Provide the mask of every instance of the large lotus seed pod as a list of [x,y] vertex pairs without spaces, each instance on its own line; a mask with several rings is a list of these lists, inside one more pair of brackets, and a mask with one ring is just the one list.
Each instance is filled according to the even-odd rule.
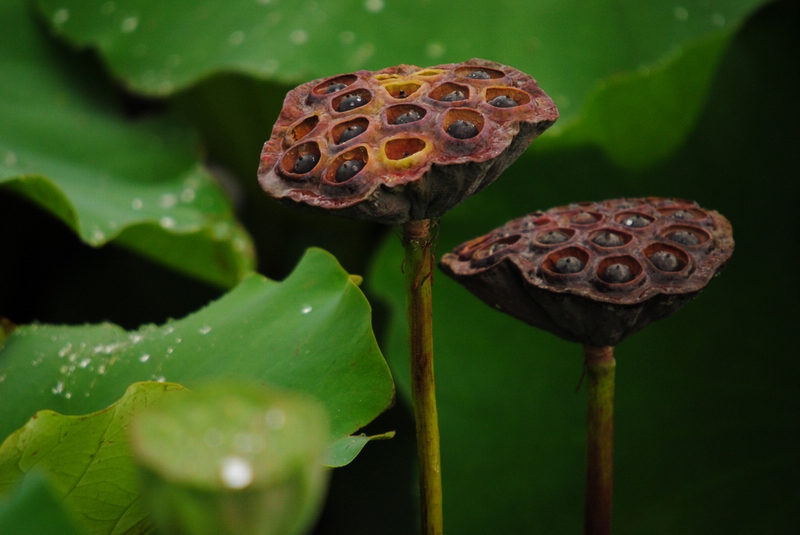
[[523,321],[569,340],[596,347],[613,346],[651,322],[671,315],[700,292],[731,256],[734,244],[730,223],[720,213],[702,209],[692,201],[662,198],[612,200],[599,203],[580,203],[539,212],[514,220],[484,236],[463,244],[442,259],[441,268],[486,303]]
[[558,118],[555,105],[530,76],[510,67],[475,58],[467,62],[426,68],[402,65],[375,72],[362,71],[316,80],[299,86],[287,94],[282,111],[261,156],[258,178],[263,189],[277,200],[356,219],[392,224],[440,216],[471,195],[487,186],[524,151],[529,144]]

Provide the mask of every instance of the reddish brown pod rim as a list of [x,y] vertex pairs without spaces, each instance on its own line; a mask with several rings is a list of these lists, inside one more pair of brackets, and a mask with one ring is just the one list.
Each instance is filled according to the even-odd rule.
[[289,92],[269,140],[264,144],[258,173],[261,186],[270,196],[285,203],[353,218],[391,224],[438,217],[490,183],[528,147],[532,140],[553,124],[559,115],[553,102],[541,89],[533,78],[517,69],[486,60],[474,59],[466,62],[423,68],[405,64],[377,71],[359,71],[311,81]]
[[516,317],[567,339],[599,347],[613,345],[653,320],[668,316],[698,294],[725,265],[732,253],[734,244],[730,222],[716,211],[703,209],[693,201],[668,198],[613,199],[598,203],[578,203],[531,214],[512,221],[482,237],[463,244],[442,258],[441,269],[488,303]]

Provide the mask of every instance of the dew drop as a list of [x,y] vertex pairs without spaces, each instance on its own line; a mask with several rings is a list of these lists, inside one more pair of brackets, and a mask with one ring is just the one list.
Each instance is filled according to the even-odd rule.
[[72,393],[70,392],[66,392],[65,394],[65,398],[68,399],[70,399],[72,397]]
[[222,460],[222,465],[220,471],[220,475],[223,483],[226,487],[234,489],[241,489],[247,487],[253,480],[254,475],[252,466],[244,459],[240,457],[227,457]]
[[138,28],[139,21],[137,17],[127,17],[122,21],[121,26],[121,31],[125,33],[131,33]]
[[211,333],[212,327],[210,326],[206,325],[199,328],[198,332],[202,335],[208,334],[210,331]]
[[164,383],[166,380],[164,376],[160,376],[156,378],[156,382]]
[[138,198],[134,198],[131,203],[131,206],[133,210],[138,210],[142,209],[143,205],[143,201],[142,200]]
[[308,305],[306,305],[301,309],[301,313],[303,314],[307,314],[309,313],[313,310],[312,306]]
[[143,354],[139,357],[139,361],[143,363],[147,362],[150,358],[150,355],[146,353],[144,354]]
[[443,44],[439,42],[431,42],[426,45],[426,52],[430,57],[435,58],[441,57],[445,52],[445,48]]
[[65,23],[69,20],[70,15],[69,10],[65,8],[61,8],[54,12],[52,20],[55,25],[61,25]]
[[238,31],[238,30],[231,33],[228,39],[229,44],[236,46],[240,45],[244,41],[245,35],[243,31]]
[[366,0],[364,4],[366,10],[373,13],[377,13],[381,11],[384,7],[384,0]]
[[72,345],[73,344],[69,343],[60,349],[58,354],[59,358],[62,358],[66,356],[72,349]]
[[270,429],[277,430],[283,427],[286,421],[286,414],[282,409],[278,408],[271,408],[265,415],[265,422]]
[[17,164],[18,158],[16,154],[12,151],[8,151],[5,156],[4,161],[5,165],[9,167],[13,167]]
[[173,218],[165,216],[160,218],[159,223],[161,227],[167,229],[171,229],[175,227],[176,226],[176,222]]
[[177,203],[178,199],[177,195],[171,193],[163,194],[159,200],[159,205],[163,208],[170,208],[174,207]]
[[91,358],[83,358],[78,364],[79,367],[83,369],[85,369],[91,362]]
[[194,201],[196,197],[196,193],[195,193],[194,189],[189,188],[182,190],[180,197],[182,202],[186,203],[190,203]]
[[301,45],[307,42],[308,38],[308,33],[304,30],[298,29],[291,32],[289,38],[290,42],[295,45]]
[[51,392],[56,395],[61,393],[64,389],[64,385],[63,381],[58,381],[55,386],[51,389]]

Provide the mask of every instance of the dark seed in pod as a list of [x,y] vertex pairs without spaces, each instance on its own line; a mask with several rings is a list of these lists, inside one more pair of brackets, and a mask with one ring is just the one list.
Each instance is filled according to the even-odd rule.
[[346,128],[342,133],[339,139],[338,144],[343,143],[358,136],[366,130],[363,126],[355,125],[351,125]]
[[293,172],[299,174],[303,174],[308,172],[312,170],[320,159],[316,154],[309,153],[299,156],[295,163],[293,167]]
[[504,108],[516,107],[518,104],[515,100],[510,97],[505,95],[501,95],[494,98],[489,101],[489,104],[495,107]]
[[611,283],[622,283],[627,282],[633,279],[633,274],[630,268],[624,264],[618,263],[608,265],[600,277],[605,281]]
[[357,174],[365,165],[363,161],[359,160],[348,160],[341,164],[336,173],[335,178],[337,183],[345,182]]
[[469,139],[479,134],[477,127],[472,122],[463,120],[456,120],[447,129],[447,133],[451,136],[458,139]]
[[649,257],[651,262],[660,270],[670,272],[678,271],[680,268],[680,263],[676,255],[667,251],[658,251]]
[[672,218],[681,220],[694,219],[691,213],[685,210],[679,210],[675,212],[674,212],[669,216]]
[[467,75],[467,78],[474,79],[480,79],[482,80],[489,79],[492,77],[486,72],[481,70],[477,70],[472,72]]
[[680,230],[669,234],[667,238],[674,242],[689,246],[694,245],[698,245],[700,242],[699,238],[693,233],[685,230]]
[[555,271],[562,274],[577,273],[583,269],[584,265],[577,257],[571,256],[566,256],[561,258],[555,263],[554,268]]
[[417,121],[421,119],[420,113],[415,110],[411,110],[398,116],[393,124],[405,124]]
[[464,93],[459,90],[455,90],[443,96],[439,101],[447,102],[451,102],[463,100],[466,98]]
[[497,243],[492,244],[489,249],[488,254],[491,255],[502,250],[508,248],[509,244],[501,242],[495,242]]
[[540,234],[537,238],[537,242],[544,244],[552,244],[564,242],[568,239],[567,235],[559,231],[555,230],[553,230]]
[[607,231],[603,231],[596,235],[592,240],[596,244],[603,247],[615,247],[623,245],[624,241],[622,237],[617,234]]
[[342,83],[333,83],[327,87],[324,94],[328,94],[339,91],[347,87],[347,85]]
[[577,224],[581,224],[583,225],[595,223],[597,221],[597,217],[590,213],[586,212],[581,212],[576,214],[571,218],[571,222]]
[[356,94],[352,94],[347,96],[341,101],[337,107],[337,111],[340,112],[346,111],[363,106],[368,102],[360,95]]
[[645,217],[638,215],[634,214],[624,219],[621,223],[625,226],[633,228],[641,228],[645,227],[651,223],[651,220]]

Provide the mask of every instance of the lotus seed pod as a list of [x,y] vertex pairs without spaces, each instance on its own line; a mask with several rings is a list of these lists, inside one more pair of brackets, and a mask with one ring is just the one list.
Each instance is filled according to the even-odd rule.
[[283,203],[351,218],[393,224],[438,217],[490,184],[524,151],[531,142],[558,118],[555,105],[530,76],[514,68],[475,58],[467,62],[422,68],[405,64],[374,72],[362,71],[311,81],[287,93],[282,111],[262,152],[258,181],[269,195]]
[[730,258],[734,245],[731,224],[717,212],[703,209],[691,201],[663,198],[639,198],[575,204],[535,213],[512,221],[484,236],[463,244],[442,258],[441,269],[490,305],[521,320],[571,341],[597,347],[614,346],[652,321],[669,316],[697,295]]

